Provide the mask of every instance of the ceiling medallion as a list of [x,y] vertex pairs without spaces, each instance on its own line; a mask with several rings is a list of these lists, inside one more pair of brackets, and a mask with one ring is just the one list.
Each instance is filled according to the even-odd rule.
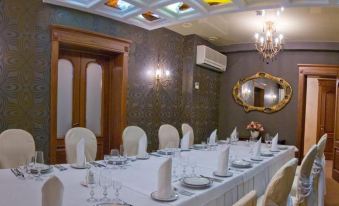
[[[283,35],[278,33],[277,34],[276,26],[276,22],[275,22],[271,20],[265,20],[264,23],[262,32],[259,33],[255,33],[255,46],[258,52],[262,55],[264,60],[269,60],[273,61],[274,58],[279,52],[283,47]],[[278,17],[284,9],[283,7],[277,11],[276,14]],[[261,11],[256,13],[261,15],[265,17],[266,13],[265,11]]]

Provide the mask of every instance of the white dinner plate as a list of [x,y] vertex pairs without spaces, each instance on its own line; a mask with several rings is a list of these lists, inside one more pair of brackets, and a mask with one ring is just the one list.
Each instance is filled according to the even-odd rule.
[[194,144],[193,147],[195,149],[206,149],[207,147],[207,145],[205,144]]
[[215,170],[213,173],[214,176],[219,177],[229,177],[233,176],[233,173],[229,171],[226,172],[226,174],[218,174]]
[[81,165],[81,166],[76,164],[76,163],[72,164],[70,166],[75,169],[87,169],[91,168],[91,165],[89,164],[83,165],[85,166]]
[[150,158],[150,155],[148,154],[143,155],[145,156],[138,156],[137,154],[136,159],[141,160],[146,160]]
[[267,157],[271,157],[275,155],[271,152],[269,151],[262,151],[261,154],[261,156]]
[[202,189],[211,186],[212,182],[209,178],[201,177],[186,177],[181,180],[182,185],[187,187],[197,189]]
[[238,168],[248,168],[252,167],[252,164],[250,162],[242,160],[235,160],[233,161],[232,162],[232,166]]
[[278,146],[279,150],[287,150],[289,148],[286,146]]
[[255,161],[261,161],[265,160],[261,157],[258,156],[254,156],[250,158],[250,160]]
[[176,192],[173,191],[170,197],[166,198],[159,197],[158,192],[156,191],[151,193],[151,198],[157,201],[164,202],[171,202],[176,200],[180,197],[179,196]]

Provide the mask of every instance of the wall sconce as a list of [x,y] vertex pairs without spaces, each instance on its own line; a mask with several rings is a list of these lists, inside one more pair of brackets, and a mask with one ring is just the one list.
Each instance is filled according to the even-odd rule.
[[153,70],[148,70],[148,72],[147,72],[149,76],[153,76],[153,78],[157,81],[155,82],[159,82],[168,81],[170,76],[171,76],[171,72],[169,70],[165,69],[164,68],[164,67],[160,65],[160,57],[158,54],[158,60],[157,67],[152,71]]

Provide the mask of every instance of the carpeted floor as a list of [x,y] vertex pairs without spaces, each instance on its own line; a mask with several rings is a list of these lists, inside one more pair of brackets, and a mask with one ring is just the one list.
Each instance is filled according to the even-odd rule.
[[333,161],[326,161],[326,189],[325,202],[325,206],[339,206],[339,183],[332,179],[332,167]]

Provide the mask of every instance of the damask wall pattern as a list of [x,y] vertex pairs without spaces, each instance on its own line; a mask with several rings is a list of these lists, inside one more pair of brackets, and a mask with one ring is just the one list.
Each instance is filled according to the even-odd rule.
[[[180,131],[183,115],[184,106],[182,84],[186,81],[182,78],[183,70],[184,37],[167,29],[161,29],[150,31],[102,17],[70,9],[44,4],[39,0],[0,0],[0,131],[10,128],[18,128],[25,129],[33,135],[36,141],[37,148],[43,150],[47,153],[49,145],[50,89],[50,24],[57,24],[89,30],[132,40],[129,62],[128,97],[127,101],[128,125],[137,125],[143,128],[148,135],[150,150],[157,149],[157,132],[161,124],[166,123],[173,124]],[[156,85],[153,79],[147,75],[147,71],[154,68],[158,61],[158,54],[162,65],[171,71],[171,81],[164,85]],[[199,102],[198,95],[194,101]],[[195,111],[200,108],[196,107]]]

